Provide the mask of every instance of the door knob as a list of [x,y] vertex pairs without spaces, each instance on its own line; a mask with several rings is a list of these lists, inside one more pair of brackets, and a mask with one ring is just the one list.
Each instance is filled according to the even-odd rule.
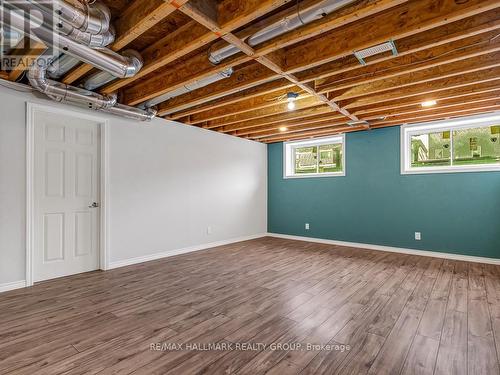
[[99,206],[100,205],[96,202],[93,202],[92,205],[88,206],[90,208],[98,208]]

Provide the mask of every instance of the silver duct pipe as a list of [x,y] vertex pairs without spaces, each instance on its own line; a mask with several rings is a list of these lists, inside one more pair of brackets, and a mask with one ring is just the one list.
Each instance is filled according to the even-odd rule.
[[150,121],[156,116],[157,112],[154,108],[142,109],[128,106],[117,103],[114,107],[107,108],[101,110],[118,116],[136,120],[141,121]]
[[[257,32],[245,40],[250,46],[254,46],[284,34],[290,31],[312,22],[320,19],[340,8],[354,1],[355,0],[325,0],[305,10],[299,11],[293,15],[285,18]],[[238,48],[231,44],[228,45],[215,51],[210,52],[209,59],[213,64],[218,64],[225,59],[240,52]]]
[[[42,1],[16,0],[14,6],[23,11],[31,18],[37,18],[59,35],[63,35],[81,44],[85,44],[93,48],[102,48],[113,42],[115,37],[113,29],[109,25],[109,19],[106,17],[100,21],[106,23],[102,25],[102,32],[96,33],[91,33],[74,26],[74,25],[61,19],[54,19],[54,15],[52,9],[48,8],[48,2]],[[65,7],[65,11],[69,16],[69,10],[73,8],[73,12],[76,16],[80,14],[78,9],[73,7],[69,3]]]
[[32,87],[45,94],[53,100],[64,103],[71,104],[91,109],[104,111],[119,116],[142,121],[151,121],[156,115],[156,110],[152,109],[143,110],[138,108],[128,106],[117,103],[116,95],[103,95],[90,91],[47,79],[46,77],[47,67],[50,66],[50,61],[53,55],[51,51],[48,51],[40,56],[30,68],[28,74],[29,81]]
[[203,87],[231,76],[233,72],[233,68],[227,68],[227,69],[207,77],[195,81],[185,85],[175,90],[166,93],[155,98],[149,100],[141,104],[140,107],[148,108],[156,105],[167,100],[181,95]]
[[[101,71],[95,73],[91,75],[83,82],[82,87],[88,90],[94,90],[114,80],[116,78],[109,73],[105,71]],[[122,52],[123,55],[129,57],[135,61],[138,65],[137,70],[141,69],[143,65],[143,60],[141,56],[138,52],[134,50],[129,49]]]
[[60,21],[69,23],[72,26],[80,31],[96,35],[106,33],[108,30],[110,25],[111,15],[110,10],[103,3],[95,3],[91,5],[86,3],[82,4],[80,9],[70,4],[63,0],[51,0],[50,2],[37,0],[35,2],[46,9],[47,11],[52,12],[57,15]]
[[4,54],[8,54],[23,38],[23,34],[16,31],[4,28],[0,28],[0,47],[2,50],[1,52]]
[[123,78],[130,77],[136,74],[140,65],[136,59],[130,57],[122,56],[108,49],[101,49],[97,50],[81,44],[63,35],[58,35],[39,18],[38,20],[31,17],[28,21],[17,11],[16,5],[20,3],[25,4],[28,0],[18,0],[14,3],[4,3],[3,7],[5,11],[9,11],[8,26],[17,31],[25,33],[26,22],[29,22],[30,26],[29,35],[60,51],[107,72],[118,78]]
[[35,62],[30,68],[28,72],[28,78],[31,86],[55,100],[65,102],[78,103],[92,109],[99,109],[110,108],[116,104],[116,96],[112,96],[102,95],[47,79],[46,74],[47,67],[52,53],[50,52],[44,54],[39,58]]
[[59,79],[72,69],[77,66],[80,62],[79,60],[71,56],[62,53],[59,57],[55,57],[51,64],[47,67],[47,72],[50,77],[54,79]]

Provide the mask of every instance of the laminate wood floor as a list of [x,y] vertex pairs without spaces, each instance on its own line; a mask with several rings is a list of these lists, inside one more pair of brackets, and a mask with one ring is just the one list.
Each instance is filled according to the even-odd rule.
[[262,238],[104,272],[98,271],[40,283],[33,287],[0,294],[0,374],[314,374],[463,374],[478,375],[499,374],[500,334],[500,266],[487,265],[270,238]]

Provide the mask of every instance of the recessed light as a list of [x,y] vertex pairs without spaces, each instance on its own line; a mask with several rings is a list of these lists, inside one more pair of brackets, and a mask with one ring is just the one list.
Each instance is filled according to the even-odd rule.
[[296,106],[295,107],[295,102],[293,101],[289,101],[291,102],[288,102],[287,106],[289,110],[294,110]]
[[288,128],[284,126],[280,127],[279,126],[279,131],[284,132],[288,130]]
[[436,100],[427,100],[429,101],[425,101],[421,103],[421,106],[424,107],[429,107],[433,106],[437,104]]

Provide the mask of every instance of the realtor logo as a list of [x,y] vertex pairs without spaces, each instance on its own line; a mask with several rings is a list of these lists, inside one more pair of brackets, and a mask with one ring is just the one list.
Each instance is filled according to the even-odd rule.
[[28,69],[40,56],[47,48],[46,44],[40,41],[36,36],[41,34],[48,35],[52,45],[57,45],[58,33],[57,29],[58,21],[58,16],[54,11],[52,1],[39,1],[35,4],[26,0],[0,0],[0,68],[5,71],[24,70]]

